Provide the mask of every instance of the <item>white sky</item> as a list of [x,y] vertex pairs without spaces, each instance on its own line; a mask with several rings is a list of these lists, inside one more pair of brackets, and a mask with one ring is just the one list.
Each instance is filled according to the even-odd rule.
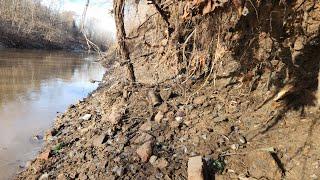
[[[113,18],[110,13],[109,13],[112,8],[113,0],[90,0],[89,9],[88,7],[87,15],[87,19],[90,18],[95,18],[99,22],[97,27],[96,28],[103,31],[107,31],[113,34],[115,33],[115,23]],[[74,11],[80,18],[84,10],[85,6],[87,0],[60,0],[61,2],[60,6],[62,10],[69,11]],[[54,0],[44,0],[45,4],[55,3],[58,1]]]

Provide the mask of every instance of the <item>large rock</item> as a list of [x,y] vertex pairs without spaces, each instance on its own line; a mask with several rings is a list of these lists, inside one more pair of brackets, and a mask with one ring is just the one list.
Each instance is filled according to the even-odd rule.
[[204,164],[201,156],[195,156],[197,157],[193,157],[189,158],[188,163],[188,180],[204,180]]
[[249,153],[247,156],[249,164],[248,163],[249,168],[250,169],[248,169],[251,176],[259,179],[263,178],[272,179],[281,179],[282,177],[282,173],[277,163],[274,159],[270,152],[262,151],[257,151],[255,152]]

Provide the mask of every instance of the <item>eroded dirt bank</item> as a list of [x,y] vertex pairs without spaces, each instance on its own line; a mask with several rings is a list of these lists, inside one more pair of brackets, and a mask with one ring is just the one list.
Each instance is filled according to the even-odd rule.
[[[285,113],[276,109],[277,103],[271,101],[261,106],[272,94],[265,94],[263,84],[257,86],[258,91],[249,94],[241,88],[228,88],[216,89],[211,82],[199,91],[202,82],[195,83],[191,81],[185,84],[178,78],[162,83],[158,86],[147,86],[139,85],[133,88],[124,84],[116,74],[120,74],[122,70],[115,68],[112,74],[106,76],[104,82],[99,89],[83,101],[71,106],[64,114],[57,117],[54,127],[46,134],[46,144],[41,153],[32,163],[28,164],[27,170],[18,175],[17,179],[142,179],[187,179],[188,158],[196,156],[202,156],[207,165],[205,172],[209,173],[209,177],[219,179],[315,179],[319,178],[319,153],[320,141],[317,135],[319,130],[319,110],[313,107],[304,109],[303,115],[298,111],[289,110]],[[162,101],[150,100],[151,91],[160,94]]]
[[319,112],[317,98],[319,98],[319,58],[320,42],[319,34],[320,24],[319,18],[320,6],[319,1],[244,1],[238,0],[228,1],[195,0],[191,1],[152,1],[160,11],[154,13],[125,40],[138,83],[130,87],[123,78],[125,70],[116,65],[112,72],[106,76],[99,89],[84,101],[71,106],[66,113],[58,117],[54,127],[46,136],[47,142],[38,158],[28,165],[27,170],[18,175],[16,179],[188,179],[313,179],[319,179],[320,167]]

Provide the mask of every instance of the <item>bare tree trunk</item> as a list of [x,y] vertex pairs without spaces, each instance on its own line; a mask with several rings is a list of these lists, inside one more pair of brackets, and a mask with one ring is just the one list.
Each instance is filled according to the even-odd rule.
[[113,7],[114,11],[115,21],[117,33],[116,32],[118,44],[120,49],[120,53],[123,60],[124,59],[126,63],[125,64],[126,67],[128,80],[132,83],[136,82],[136,77],[135,77],[133,65],[131,61],[129,52],[127,48],[125,40],[126,36],[126,34],[124,24],[124,10],[125,0],[114,0],[113,3]]

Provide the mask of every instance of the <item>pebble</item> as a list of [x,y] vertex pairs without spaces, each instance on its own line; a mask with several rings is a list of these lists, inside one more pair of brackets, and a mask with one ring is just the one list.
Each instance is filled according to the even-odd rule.
[[193,157],[189,158],[188,163],[188,180],[204,180],[204,174],[203,172],[204,164],[202,160],[202,156],[195,156],[197,157]]
[[242,144],[246,144],[247,142],[245,137],[244,136],[240,136],[239,138],[239,142]]
[[233,144],[229,147],[231,147],[231,149],[236,150],[238,150],[239,146],[239,144]]
[[196,97],[193,101],[193,103],[197,105],[201,105],[206,101],[207,97],[203,95],[203,96]]
[[162,158],[159,159],[158,158],[154,164],[154,166],[160,169],[163,169],[167,167],[168,165],[168,161],[166,159]]
[[87,121],[85,120],[90,120],[92,116],[91,114],[87,114],[82,117],[81,118],[81,119]]
[[141,146],[138,148],[136,152],[140,158],[142,162],[147,162],[151,156],[152,154],[152,149],[153,143],[152,141],[148,141],[146,142]]
[[151,131],[152,127],[152,123],[149,121],[148,121],[144,123],[139,129],[142,131]]
[[49,178],[49,177],[48,173],[43,173],[45,174],[42,174],[38,180],[48,180]]
[[150,164],[154,165],[158,157],[153,155],[153,156],[150,157],[149,162]]
[[105,143],[107,139],[107,135],[106,134],[102,134],[102,135],[95,136],[93,139],[93,144],[95,147],[99,147],[104,143]]
[[157,123],[161,123],[164,116],[164,115],[160,110],[156,115],[154,119]]
[[116,166],[112,169],[112,173],[113,171],[116,175],[120,177],[123,176],[124,172],[124,168],[122,166],[118,167],[120,166]]

